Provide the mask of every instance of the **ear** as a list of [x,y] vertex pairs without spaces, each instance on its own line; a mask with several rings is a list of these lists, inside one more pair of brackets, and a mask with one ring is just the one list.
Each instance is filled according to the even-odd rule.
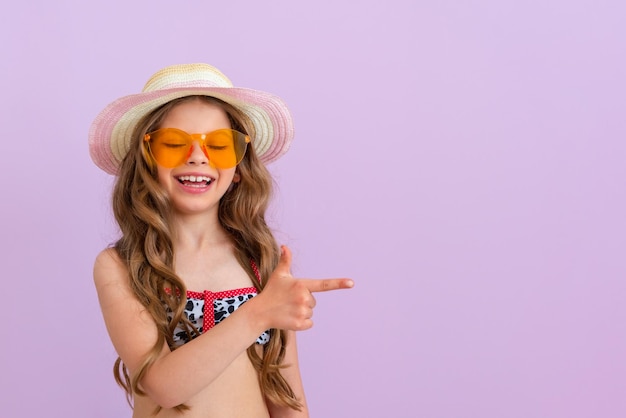
[[238,171],[236,171],[233,178],[232,183],[236,183],[240,182],[241,178],[241,177]]

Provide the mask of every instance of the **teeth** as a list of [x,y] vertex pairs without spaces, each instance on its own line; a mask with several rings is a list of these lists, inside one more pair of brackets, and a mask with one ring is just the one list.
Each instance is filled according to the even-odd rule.
[[211,178],[210,178],[206,176],[196,176],[193,175],[189,176],[180,176],[178,179],[181,181],[185,181],[201,183],[206,183],[211,181]]

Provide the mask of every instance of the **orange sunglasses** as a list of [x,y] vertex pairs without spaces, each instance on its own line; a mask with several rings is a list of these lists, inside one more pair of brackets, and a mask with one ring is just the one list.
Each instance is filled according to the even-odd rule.
[[167,168],[173,168],[185,163],[193,151],[193,143],[197,141],[212,167],[222,169],[233,168],[242,161],[251,137],[241,132],[230,129],[221,129],[206,133],[191,134],[175,128],[163,128],[146,134],[143,141],[157,164]]

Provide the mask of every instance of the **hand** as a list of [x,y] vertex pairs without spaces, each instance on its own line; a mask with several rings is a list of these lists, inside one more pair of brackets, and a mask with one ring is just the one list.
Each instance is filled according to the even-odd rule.
[[308,329],[313,326],[312,316],[316,301],[311,293],[351,288],[355,285],[352,280],[344,278],[318,279],[297,279],[293,277],[290,270],[291,264],[291,252],[286,246],[282,246],[279,263],[267,282],[264,289],[257,298],[263,300],[264,307],[262,311],[267,315],[267,320],[270,328],[299,331]]

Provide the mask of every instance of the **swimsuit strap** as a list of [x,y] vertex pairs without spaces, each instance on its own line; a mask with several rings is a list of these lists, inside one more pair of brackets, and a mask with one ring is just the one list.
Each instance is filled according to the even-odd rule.
[[252,259],[250,259],[250,264],[256,277],[259,284],[262,284],[260,274],[257,266],[254,260]]

